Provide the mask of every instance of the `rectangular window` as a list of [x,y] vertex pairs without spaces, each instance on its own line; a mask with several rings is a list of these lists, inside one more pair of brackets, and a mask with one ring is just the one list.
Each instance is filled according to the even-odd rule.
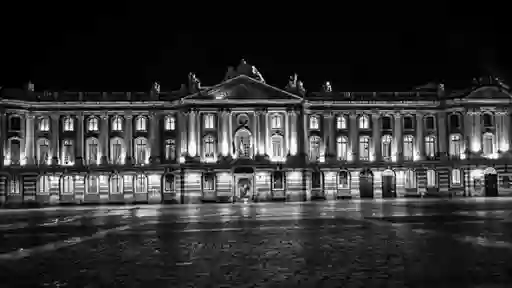
[[432,188],[437,187],[437,181],[436,176],[437,176],[435,171],[433,170],[428,170],[427,173],[427,187]]
[[369,137],[361,137],[360,140],[360,145],[359,150],[360,156],[360,160],[367,161],[369,160],[370,151],[370,141]]
[[215,125],[214,116],[213,114],[205,114],[204,117],[204,128],[207,129],[214,129]]
[[274,157],[282,157],[282,151],[281,138],[279,137],[275,137],[275,135],[272,139],[272,152]]
[[203,174],[203,190],[215,190],[215,174],[211,173],[207,173]]
[[336,119],[336,126],[338,130],[340,130],[347,129],[347,125],[345,116],[338,116]]
[[460,169],[453,169],[451,175],[451,183],[453,186],[457,186],[461,185],[461,173]]
[[281,124],[281,117],[277,115],[273,115],[272,118],[272,126],[271,124],[272,129],[280,129],[282,127]]

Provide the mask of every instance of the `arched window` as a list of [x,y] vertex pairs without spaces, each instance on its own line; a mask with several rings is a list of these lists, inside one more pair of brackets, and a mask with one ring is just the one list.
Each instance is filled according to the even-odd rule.
[[62,177],[62,193],[65,194],[70,194],[74,193],[74,177],[72,176],[67,175],[67,176]]
[[350,187],[350,175],[348,171],[340,171],[338,174],[337,181],[338,185],[338,189],[349,189]]
[[283,141],[282,136],[278,135],[274,135],[271,137],[272,151],[272,155],[274,159],[278,159],[284,157],[283,148]]
[[209,135],[208,135],[204,137],[204,157],[207,158],[214,158],[215,156],[215,139],[213,136]]
[[147,178],[145,175],[139,174],[135,177],[135,193],[146,193],[147,191]]
[[136,131],[147,131],[147,118],[143,116],[138,116],[135,120],[135,127]]
[[99,143],[97,138],[91,137],[86,140],[86,153],[87,163],[90,164],[98,164],[99,158]]
[[461,169],[452,169],[451,174],[451,184],[454,186],[460,186],[462,181]]
[[122,131],[123,129],[123,118],[122,118],[119,116],[114,116],[112,120],[112,131]]
[[67,139],[65,139],[62,144],[62,163],[65,165],[70,165],[74,163],[74,151],[73,140]]
[[347,120],[345,115],[338,115],[336,119],[336,126],[338,130],[342,130],[347,129]]
[[176,122],[176,121],[175,117],[171,116],[166,116],[164,120],[164,129],[167,131],[171,131],[175,130]]
[[122,186],[123,182],[121,177],[117,174],[115,174],[111,176],[110,191],[111,194],[118,194],[122,192]]
[[456,113],[452,114],[451,113],[449,120],[450,118],[450,128],[452,129],[456,129],[460,128],[460,115]]
[[50,159],[49,154],[49,149],[50,143],[48,139],[42,138],[37,141],[37,160],[38,164],[48,164]]
[[170,174],[166,174],[164,179],[165,179],[164,189],[164,193],[171,193],[175,191],[175,179],[174,175]]
[[359,118],[359,128],[362,129],[369,129],[370,127],[369,117],[366,115],[361,115]]
[[148,146],[147,139],[143,137],[138,137],[140,138],[135,139],[134,152],[135,164],[141,165],[142,164],[146,164],[147,160],[147,150]]
[[41,117],[39,120],[39,131],[44,132],[48,132],[50,129],[50,122],[48,117]]
[[124,162],[123,152],[124,150],[124,142],[123,138],[115,137],[110,139],[110,155],[112,163],[117,165],[125,163]]
[[450,137],[450,155],[453,157],[459,157],[462,151],[462,139],[460,134],[451,134]]
[[436,153],[436,148],[437,144],[436,141],[436,137],[432,135],[429,135],[425,137],[425,154],[428,159],[431,159],[435,157]]
[[174,161],[176,158],[176,151],[175,140],[173,139],[167,139],[165,143],[165,159],[170,161]]
[[493,115],[491,113],[487,112],[482,115],[482,118],[483,126],[487,128],[492,127],[494,126],[493,121]]
[[414,154],[414,136],[410,135],[405,135],[404,138],[404,143],[403,152],[404,160],[409,161],[413,160]]
[[483,147],[483,154],[486,156],[491,156],[494,152],[494,135],[491,133],[484,133],[482,141]]
[[383,137],[382,135],[382,156],[384,160],[390,160],[392,155],[392,136],[388,135],[384,135]]
[[414,170],[410,169],[409,169],[405,171],[405,188],[408,189],[416,188],[416,173]]
[[313,115],[309,117],[309,128],[312,129],[319,129],[319,117],[315,115]]
[[63,121],[64,126],[63,129],[65,131],[74,131],[74,119],[70,116],[66,116]]
[[370,152],[370,137],[368,136],[362,136],[360,137],[359,146],[360,160],[367,161],[369,160]]
[[[11,115],[9,118],[9,131],[21,131],[21,117],[18,115]],[[48,131],[47,129],[46,131]]]
[[433,188],[437,187],[437,174],[435,170],[430,169],[428,170],[427,171],[427,187]]
[[87,122],[87,130],[91,132],[95,132],[99,131],[99,123],[98,118],[94,117],[90,117]]
[[310,158],[312,161],[316,161],[318,160],[320,156],[320,152],[321,138],[318,136],[311,136],[310,139]]
[[348,138],[345,136],[341,136],[337,138],[337,154],[338,160],[347,160],[348,158]]

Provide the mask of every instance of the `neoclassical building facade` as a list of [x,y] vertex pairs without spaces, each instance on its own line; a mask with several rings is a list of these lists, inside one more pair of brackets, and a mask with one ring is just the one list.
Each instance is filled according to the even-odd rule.
[[215,86],[203,87],[193,73],[189,75],[189,82],[178,91],[162,92],[157,82],[148,93],[132,92],[36,92],[32,83],[23,89],[0,89],[0,203],[136,203],[181,203],[220,202],[249,197],[257,201],[307,201],[313,199],[383,198],[459,195],[470,196],[502,196],[511,194],[510,146],[512,131],[512,117],[508,112],[512,104],[508,86],[493,78],[477,79],[472,87],[459,91],[449,91],[441,85],[431,85],[404,92],[335,92],[327,81],[319,92],[307,92],[296,76],[291,77],[287,86],[283,89],[268,85],[256,68],[242,61],[238,67],[229,69],[223,82]]

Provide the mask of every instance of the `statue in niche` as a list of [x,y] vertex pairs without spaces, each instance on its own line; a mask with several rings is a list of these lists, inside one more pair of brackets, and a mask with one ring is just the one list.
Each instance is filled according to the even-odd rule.
[[323,86],[323,91],[328,93],[332,92],[332,86],[330,82],[331,81],[326,81]]
[[191,92],[195,92],[199,91],[201,87],[201,83],[199,79],[197,78],[195,74],[191,72],[190,74],[189,72],[189,88]]
[[237,76],[238,76],[238,74],[235,70],[233,66],[229,66],[228,69],[228,70],[224,78],[224,81],[231,79]]

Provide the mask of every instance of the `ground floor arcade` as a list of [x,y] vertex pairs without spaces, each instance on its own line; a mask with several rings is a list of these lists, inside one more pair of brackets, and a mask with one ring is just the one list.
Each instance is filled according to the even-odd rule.
[[223,170],[202,170],[182,169],[170,172],[147,171],[108,173],[104,172],[82,173],[53,173],[49,174],[11,173],[0,174],[0,203],[38,202],[43,203],[160,203],[164,202],[181,203],[226,202],[246,197],[258,201],[306,201],[314,199],[388,198],[456,195],[457,196],[505,196],[512,195],[512,170],[507,167],[437,167],[393,168],[385,169],[368,167],[347,169],[331,168],[284,169],[280,170],[245,167]]

